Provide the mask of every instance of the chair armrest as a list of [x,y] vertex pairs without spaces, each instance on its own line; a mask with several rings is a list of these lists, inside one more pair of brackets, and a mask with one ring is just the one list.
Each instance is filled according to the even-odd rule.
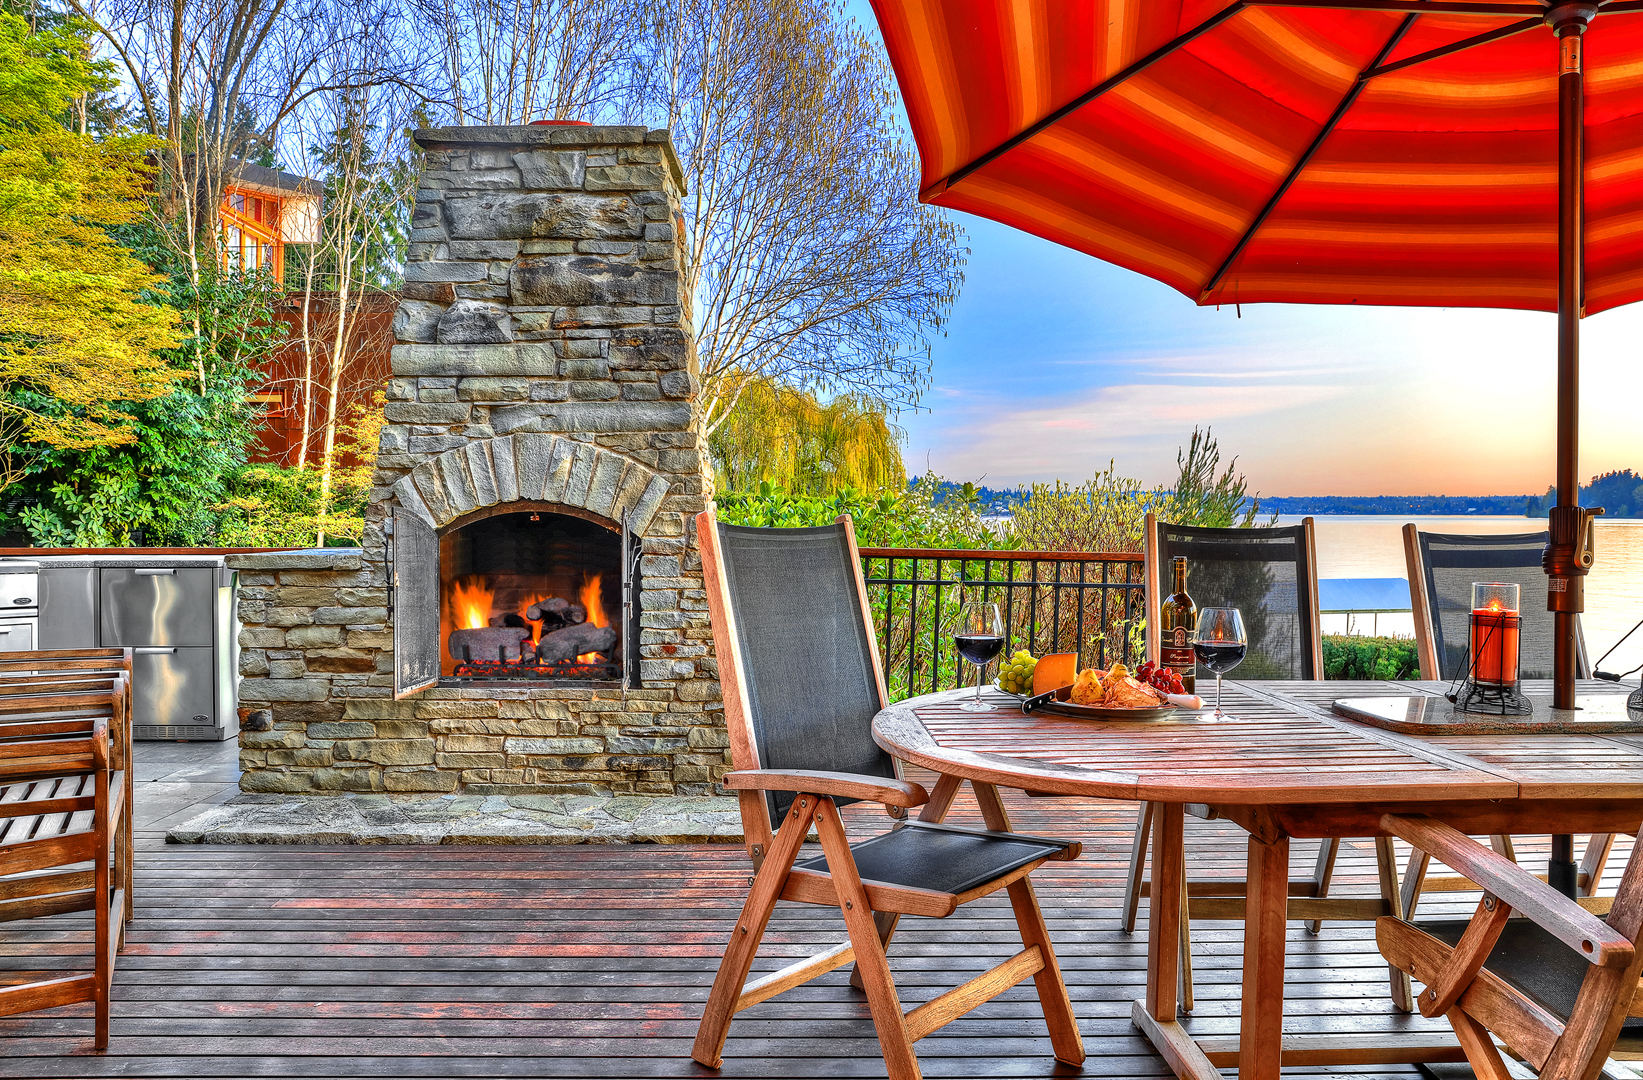
[[826,771],[758,769],[732,772],[725,775],[721,783],[730,790],[766,790],[804,792],[835,797],[876,801],[890,806],[913,807],[927,803],[930,795],[917,783],[890,778]]
[[1525,916],[1594,965],[1606,967],[1629,964],[1635,947],[1632,942],[1605,922],[1513,862],[1442,822],[1420,815],[1387,815],[1381,817],[1381,828],[1433,856]]

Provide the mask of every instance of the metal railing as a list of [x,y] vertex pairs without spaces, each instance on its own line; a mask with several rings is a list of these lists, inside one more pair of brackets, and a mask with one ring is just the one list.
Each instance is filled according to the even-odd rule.
[[999,602],[1006,624],[1006,655],[1024,647],[1037,656],[1052,652],[1078,652],[1080,667],[1107,667],[1112,661],[1130,662],[1140,651],[1140,632],[1144,606],[1144,556],[1140,553],[1108,553],[862,548],[860,553],[891,701],[972,683],[976,673],[955,652],[949,625],[964,597]]

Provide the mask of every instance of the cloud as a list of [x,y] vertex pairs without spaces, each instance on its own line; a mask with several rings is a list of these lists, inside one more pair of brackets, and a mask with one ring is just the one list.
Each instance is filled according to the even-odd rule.
[[1264,416],[1316,405],[1349,394],[1349,387],[1312,385],[1214,386],[1133,384],[1105,387],[1068,404],[997,412],[944,432],[944,445],[933,448],[943,474],[966,477],[986,475],[995,483],[1019,483],[1037,480],[1082,478],[1092,474],[1110,458],[1121,457],[1141,444],[1174,445],[1184,440],[1193,427]]

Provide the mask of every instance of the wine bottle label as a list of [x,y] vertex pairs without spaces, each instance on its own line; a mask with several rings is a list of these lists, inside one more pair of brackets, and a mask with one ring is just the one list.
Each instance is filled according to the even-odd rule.
[[1163,666],[1171,667],[1184,677],[1195,673],[1196,656],[1189,640],[1189,633],[1185,627],[1177,627],[1169,633],[1161,644],[1161,654]]

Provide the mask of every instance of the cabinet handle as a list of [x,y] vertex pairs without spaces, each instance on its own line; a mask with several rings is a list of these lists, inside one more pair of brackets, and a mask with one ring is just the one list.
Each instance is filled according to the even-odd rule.
[[176,573],[174,568],[136,568],[134,572],[136,576],[172,576]]
[[136,647],[133,652],[138,655],[174,655],[177,651],[177,647]]

